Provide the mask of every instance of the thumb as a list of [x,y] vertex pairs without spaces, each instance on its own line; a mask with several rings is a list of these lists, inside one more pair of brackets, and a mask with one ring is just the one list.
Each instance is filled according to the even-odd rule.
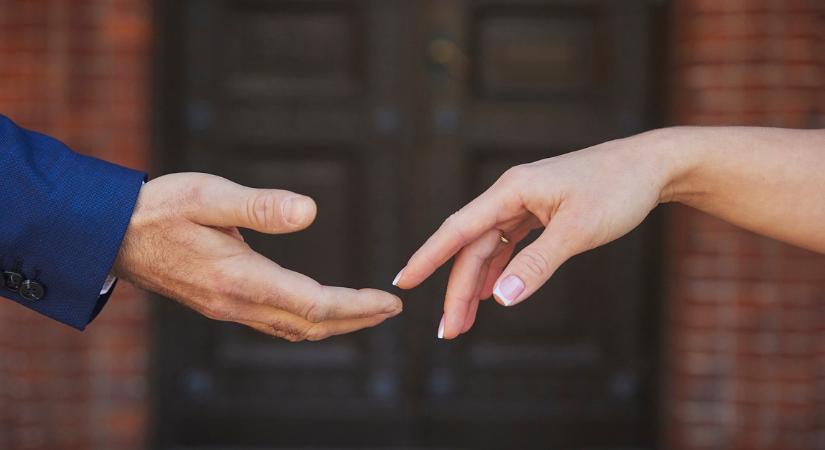
[[317,210],[315,202],[309,197],[284,190],[270,189],[257,189],[246,187],[218,177],[207,177],[196,189],[199,193],[196,208],[190,208],[189,218],[195,222],[204,225],[222,227],[241,227],[272,234],[296,232],[308,227],[315,219]]
[[542,286],[563,263],[572,256],[562,235],[549,227],[544,230],[539,238],[526,247],[513,258],[496,282],[493,292],[494,297],[497,301],[505,306],[513,306],[526,299]]

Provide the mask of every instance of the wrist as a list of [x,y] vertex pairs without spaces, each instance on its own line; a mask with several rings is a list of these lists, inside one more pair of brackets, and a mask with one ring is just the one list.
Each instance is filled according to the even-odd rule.
[[655,165],[654,170],[661,174],[661,186],[659,196],[659,204],[673,202],[688,203],[689,199],[700,194],[701,190],[697,183],[697,174],[703,160],[696,127],[672,127],[655,130],[645,134],[650,141],[643,144],[643,148],[650,148],[649,156]]

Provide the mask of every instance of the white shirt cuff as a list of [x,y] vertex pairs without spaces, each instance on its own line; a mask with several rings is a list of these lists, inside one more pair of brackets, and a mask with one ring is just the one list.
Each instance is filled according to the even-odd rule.
[[108,294],[109,292],[112,288],[117,279],[115,276],[110,274],[107,278],[100,292],[101,297],[102,296]]
[[[101,297],[102,296],[108,294],[117,280],[117,277],[112,274],[109,274],[106,279],[100,292]],[[145,185],[145,181],[144,180],[143,185]]]

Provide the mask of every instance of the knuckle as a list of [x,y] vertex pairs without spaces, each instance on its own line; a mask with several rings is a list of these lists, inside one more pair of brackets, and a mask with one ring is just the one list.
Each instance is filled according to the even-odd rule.
[[448,313],[447,305],[460,305],[462,308],[469,304],[473,301],[475,292],[463,290],[459,292],[458,290],[452,291],[448,289],[445,300],[445,308],[444,313]]
[[306,340],[314,342],[322,340],[329,336],[327,329],[323,325],[317,324],[309,328],[305,335]]
[[325,320],[326,316],[325,308],[321,303],[317,301],[310,302],[310,304],[304,314],[305,318],[310,322],[315,323],[319,323]]
[[325,321],[329,316],[329,303],[324,289],[321,289],[322,294],[309,301],[303,315],[305,319],[312,323],[319,323]]
[[201,303],[199,312],[206,317],[213,320],[226,321],[231,321],[234,316],[235,316],[234,311],[228,303],[218,298],[207,298]]
[[449,216],[444,222],[444,228],[449,231],[455,234],[458,239],[463,242],[467,240],[467,234],[462,225],[460,219],[460,211]]
[[519,263],[529,275],[539,278],[549,275],[550,265],[548,258],[539,252],[530,249],[526,249],[521,253]]
[[275,335],[280,338],[293,343],[301,342],[305,339],[298,334],[285,332],[281,331],[276,331]]
[[527,173],[529,170],[526,166],[522,165],[518,165],[510,168],[505,171],[499,179],[500,183],[509,183],[518,182],[523,180],[527,177]]
[[309,331],[314,327],[310,326],[305,326],[303,327],[295,327],[289,331],[289,335],[293,342],[298,342],[307,340],[309,336]]
[[264,228],[268,228],[277,225],[276,215],[277,207],[277,200],[275,196],[266,194],[260,191],[247,199],[246,212],[248,222]]

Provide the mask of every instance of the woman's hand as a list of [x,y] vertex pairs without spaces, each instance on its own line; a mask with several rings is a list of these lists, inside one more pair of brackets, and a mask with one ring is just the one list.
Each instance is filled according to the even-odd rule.
[[[474,322],[479,301],[494,296],[503,306],[512,306],[525,300],[547,281],[561,264],[574,255],[612,241],[634,229],[662,199],[662,192],[666,193],[672,169],[665,166],[667,158],[656,158],[652,147],[667,149],[669,140],[664,130],[606,143],[569,154],[511,168],[492,187],[448,219],[411,258],[393,283],[407,290],[418,285],[452,257],[456,256],[448,282],[443,316],[437,337],[451,339],[469,330]],[[511,259],[516,244],[535,228],[544,228],[541,236]]]

